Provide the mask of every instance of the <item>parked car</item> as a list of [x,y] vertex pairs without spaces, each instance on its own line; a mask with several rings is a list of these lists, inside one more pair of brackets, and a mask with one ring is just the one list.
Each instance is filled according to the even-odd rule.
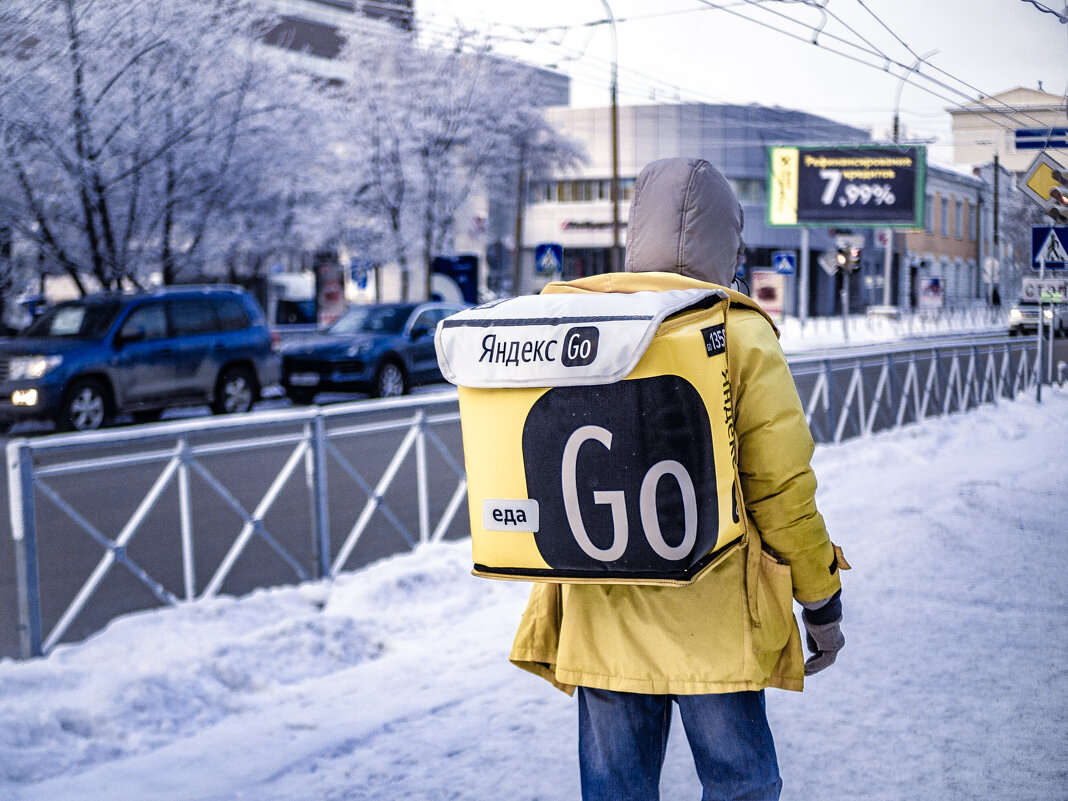
[[[1008,332],[1011,337],[1023,334],[1036,334],[1038,325],[1039,305],[1036,301],[1019,300],[1010,307],[1009,314]],[[1043,324],[1046,335],[1052,331],[1054,335],[1062,337],[1068,335],[1068,304],[1062,303],[1046,304],[1043,309],[1044,318]]]
[[136,421],[156,420],[165,408],[208,403],[216,414],[247,411],[259,397],[262,388],[279,382],[281,364],[261,310],[251,295],[238,288],[226,286],[169,287],[142,294],[97,294],[55,305],[14,338],[0,340],[0,421],[7,423],[29,418],[52,418],[60,430],[92,430],[108,425],[118,413],[132,413]]
[[437,362],[433,335],[439,321],[467,307],[463,303],[427,302],[354,306],[318,335],[282,344],[282,383],[287,395],[297,404],[311,403],[318,393],[326,391],[361,392],[377,397],[397,396],[407,393],[413,386],[443,381]]

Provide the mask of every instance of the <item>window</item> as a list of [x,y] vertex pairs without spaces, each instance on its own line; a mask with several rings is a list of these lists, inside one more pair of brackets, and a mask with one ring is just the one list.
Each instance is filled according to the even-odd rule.
[[941,197],[941,209],[940,232],[942,237],[949,237],[949,232],[948,224],[949,218],[949,204],[950,202],[948,197]]
[[963,226],[964,208],[967,201],[961,200],[955,204],[955,236],[958,240],[963,238]]
[[212,301],[219,323],[219,331],[231,331],[242,330],[250,325],[249,317],[245,308],[239,300],[233,297],[215,297]]
[[411,305],[403,305],[399,306],[387,305],[385,306],[355,306],[339,318],[328,330],[334,334],[369,333],[377,333],[400,334],[415,307]]
[[743,203],[759,203],[763,201],[763,182],[757,179],[733,179],[728,179],[739,201]]
[[207,302],[197,299],[171,301],[169,310],[172,330],[175,336],[184,336],[209,333],[218,330],[218,325],[215,315]]
[[28,338],[67,337],[77,339],[98,339],[104,336],[114,321],[120,309],[119,305],[113,302],[101,303],[83,303],[79,301],[71,301],[53,307],[37,318],[22,334]]
[[627,178],[623,179],[620,179],[620,199],[623,201],[629,201],[632,199],[636,180],[635,178]]
[[933,234],[934,228],[934,224],[933,220],[935,200],[931,194],[926,197],[925,210],[925,229],[928,234]]
[[411,331],[421,327],[431,332],[435,331],[439,322],[452,314],[457,313],[455,308],[440,307],[425,310],[416,317],[411,326]]
[[969,230],[969,240],[974,242],[977,237],[977,229],[978,207],[977,205],[969,205],[969,220],[968,224]]
[[162,339],[167,337],[167,321],[164,307],[158,303],[137,307],[132,311],[123,324],[120,333],[120,338],[124,340],[133,341]]
[[533,203],[540,203],[551,202],[553,198],[553,184],[548,182],[537,182],[530,185],[528,191],[528,202]]

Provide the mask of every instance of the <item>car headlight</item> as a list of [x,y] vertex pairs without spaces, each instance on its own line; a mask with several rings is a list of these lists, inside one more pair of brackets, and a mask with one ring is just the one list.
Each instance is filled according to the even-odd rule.
[[1009,319],[1012,321],[1017,321],[1022,319],[1022,315],[1019,309],[1015,308],[1012,308],[1009,313]]
[[367,342],[353,345],[348,348],[345,355],[350,358],[360,357],[368,353],[372,348],[372,344]]
[[9,369],[9,379],[16,380],[39,379],[62,362],[62,356],[56,355],[34,355],[30,356],[16,357],[11,359]]
[[1048,320],[1052,320],[1053,316],[1053,311],[1050,309],[1044,309],[1043,314],[1044,318]]

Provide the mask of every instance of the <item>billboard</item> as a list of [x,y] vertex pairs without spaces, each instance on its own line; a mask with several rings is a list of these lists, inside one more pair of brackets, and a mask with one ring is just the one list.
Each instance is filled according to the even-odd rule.
[[926,164],[926,148],[922,146],[857,145],[853,146],[774,146],[768,148],[767,225],[772,226],[804,227],[809,226],[922,228],[924,223]]

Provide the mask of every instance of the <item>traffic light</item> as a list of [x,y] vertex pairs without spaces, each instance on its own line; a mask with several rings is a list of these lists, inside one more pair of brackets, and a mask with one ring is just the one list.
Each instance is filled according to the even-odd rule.
[[837,251],[835,258],[836,268],[840,271],[851,273],[858,268],[862,253],[860,237],[847,236],[849,237],[839,237],[836,242]]
[[1051,173],[1053,180],[1057,182],[1049,191],[1049,196],[1052,203],[1048,210],[1049,216],[1058,224],[1068,223],[1068,174],[1061,170],[1053,169]]

